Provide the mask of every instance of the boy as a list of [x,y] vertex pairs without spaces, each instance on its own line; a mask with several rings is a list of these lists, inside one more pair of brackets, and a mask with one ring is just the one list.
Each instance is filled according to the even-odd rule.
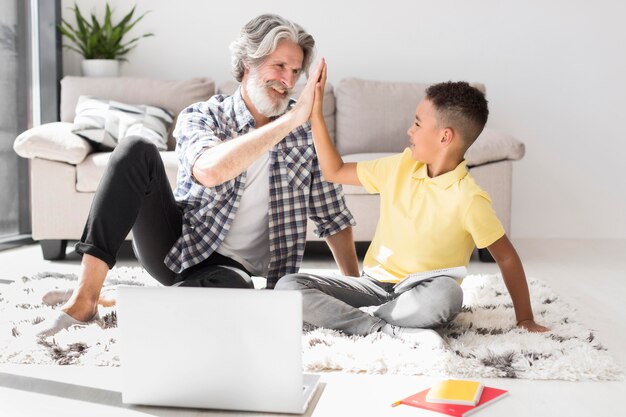
[[[323,91],[326,80],[326,63],[321,61],[322,72],[316,88],[314,108],[310,118],[316,150],[324,178],[330,182],[364,186],[368,192],[381,194],[381,212],[378,227],[364,260],[364,273],[361,278],[299,274],[286,275],[278,283],[276,289],[297,289],[303,293],[304,320],[314,325],[340,330],[350,334],[364,335],[381,331],[389,335],[435,348],[444,346],[443,340],[431,328],[449,321],[461,310],[463,295],[459,284],[449,276],[440,276],[417,283],[400,292],[394,291],[394,285],[411,273],[467,265],[475,245],[489,250],[498,264],[514,304],[517,326],[535,332],[549,331],[534,321],[526,279],[521,262],[493,209],[489,197],[474,181],[467,171],[463,155],[482,131],[488,116],[487,101],[480,91],[463,82],[437,84],[428,88],[426,98],[417,106],[415,122],[408,130],[409,147],[401,154],[376,160],[345,164],[331,142],[322,114]],[[372,316],[358,308],[372,305]]]

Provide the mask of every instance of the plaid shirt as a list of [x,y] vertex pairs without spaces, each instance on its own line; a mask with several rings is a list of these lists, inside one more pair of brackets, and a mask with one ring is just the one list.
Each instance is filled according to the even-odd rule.
[[[239,88],[233,96],[216,95],[207,101],[193,104],[181,112],[173,135],[177,138],[176,152],[179,160],[175,197],[183,213],[183,225],[182,234],[165,258],[165,264],[173,271],[178,273],[208,258],[220,245],[226,236],[236,214],[246,181],[246,170],[235,178],[213,187],[207,188],[196,181],[192,174],[192,168],[196,160],[206,149],[248,133],[255,128],[255,120],[245,105]],[[298,271],[305,247],[307,216],[316,223],[316,235],[323,238],[355,225],[352,215],[346,207],[341,186],[323,181],[313,145],[311,129],[308,123],[292,131],[270,151],[269,250],[268,287],[272,287],[281,276]]]

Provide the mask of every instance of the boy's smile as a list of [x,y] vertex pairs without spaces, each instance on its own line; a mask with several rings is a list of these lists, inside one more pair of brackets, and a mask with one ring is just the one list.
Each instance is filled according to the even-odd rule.
[[409,144],[412,154],[412,158],[427,164],[432,163],[436,160],[439,155],[440,148],[441,130],[438,125],[435,108],[429,100],[423,99],[419,104],[416,110],[415,120],[407,132],[409,139]]

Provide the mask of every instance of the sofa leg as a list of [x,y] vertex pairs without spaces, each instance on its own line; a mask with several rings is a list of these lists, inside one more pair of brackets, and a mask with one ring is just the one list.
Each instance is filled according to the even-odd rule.
[[491,263],[495,262],[495,260],[487,249],[478,249],[478,253],[479,259],[482,262]]
[[46,260],[60,260],[65,258],[65,253],[67,245],[67,240],[41,240],[40,243],[43,254],[43,258]]

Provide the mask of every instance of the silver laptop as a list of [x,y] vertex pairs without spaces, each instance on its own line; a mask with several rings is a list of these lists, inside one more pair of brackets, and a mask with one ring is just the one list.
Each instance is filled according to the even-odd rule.
[[122,400],[126,403],[165,406],[290,413],[304,413],[319,381],[319,375],[302,374],[301,332],[302,326],[302,300],[299,291],[266,291],[239,289],[164,287],[133,287],[123,286],[118,288],[118,320],[121,354],[121,370],[123,378]]

